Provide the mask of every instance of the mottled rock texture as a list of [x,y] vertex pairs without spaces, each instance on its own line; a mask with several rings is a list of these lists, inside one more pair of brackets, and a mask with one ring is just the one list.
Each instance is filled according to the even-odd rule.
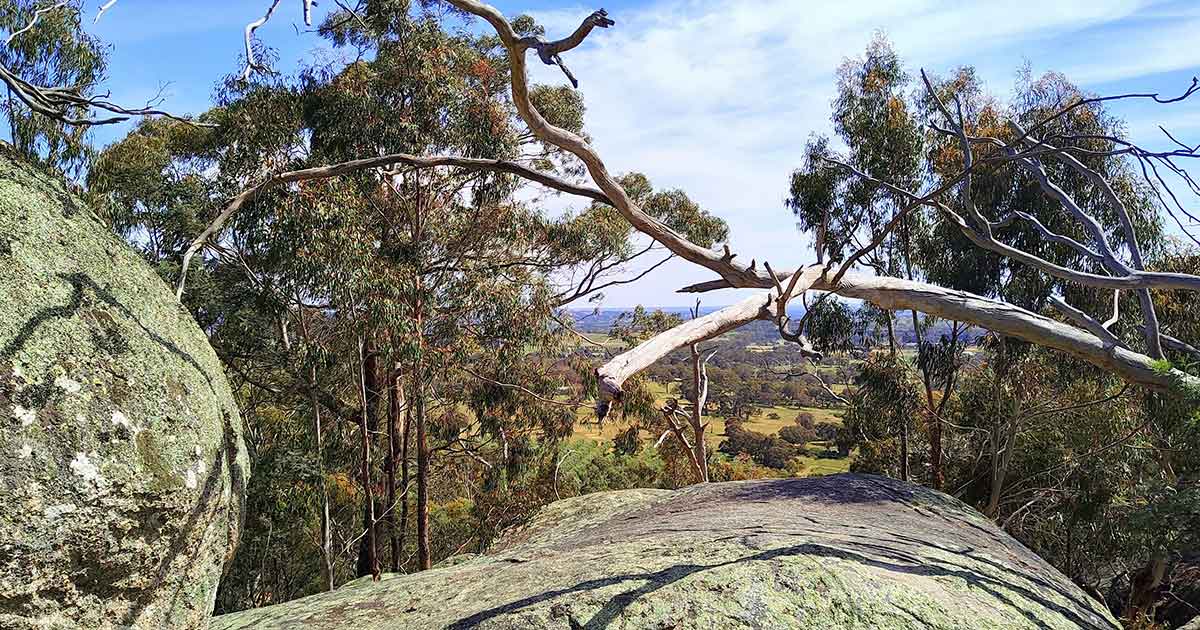
[[380,628],[593,629],[754,628],[859,629],[1119,628],[1110,615],[1069,580],[969,507],[932,490],[880,477],[848,474],[817,478],[736,482],[693,486],[680,491],[636,490],[602,493],[560,501],[544,508],[526,528],[507,533],[492,552],[415,575],[389,576],[376,584],[363,579],[331,592],[275,606],[216,617],[210,627],[214,630],[298,628],[367,630]]
[[104,227],[91,212],[50,177],[13,157],[6,144],[0,151],[0,628],[203,628],[209,619],[223,565],[236,546],[248,470],[238,411],[219,362],[199,327],[145,262]]

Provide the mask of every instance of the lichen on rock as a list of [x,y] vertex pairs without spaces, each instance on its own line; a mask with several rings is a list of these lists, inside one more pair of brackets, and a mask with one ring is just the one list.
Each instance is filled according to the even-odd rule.
[[678,491],[630,490],[593,494],[556,502],[543,509],[527,526],[506,533],[487,555],[465,559],[417,574],[391,577],[376,583],[361,579],[334,591],[278,605],[214,617],[210,630],[464,628],[515,630],[528,628],[597,629],[771,628],[888,630],[901,629],[1120,628],[1107,610],[1060,573],[972,509],[950,497],[919,486],[875,476],[846,474],[816,478],[702,484]]
[[0,374],[0,627],[159,628],[203,628],[208,621],[223,565],[236,544],[248,471],[240,417],[222,368],[203,333],[152,269],[51,177],[17,159],[6,146],[0,150]]

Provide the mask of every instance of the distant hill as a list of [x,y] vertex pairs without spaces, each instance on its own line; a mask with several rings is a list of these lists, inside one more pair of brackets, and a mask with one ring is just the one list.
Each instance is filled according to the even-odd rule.
[[[630,308],[568,309],[579,329],[584,332],[607,333],[620,315],[633,312],[634,308]],[[680,316],[686,320],[692,317],[692,307],[678,306],[644,306],[648,312],[659,311]],[[700,315],[705,316],[726,306],[700,306]],[[789,306],[789,315],[794,318],[800,318],[804,312],[803,306],[793,307]]]
[[[580,331],[592,333],[609,333],[614,322],[623,314],[632,312],[634,307],[628,308],[611,308],[589,309],[584,308],[568,309]],[[779,338],[774,325],[768,322],[753,322],[740,330],[750,334],[751,339],[767,341]],[[896,318],[895,327],[898,339],[905,344],[915,344],[916,338],[910,317],[906,314]],[[645,306],[646,311],[657,311],[678,315],[686,320],[691,318],[691,307],[679,306]],[[940,321],[925,332],[928,339],[935,339],[950,332],[950,322]],[[974,342],[986,332],[979,328],[974,328],[962,335],[967,342]],[[789,305],[789,316],[796,321],[806,312],[801,304]],[[723,306],[700,306],[700,316],[720,310]]]

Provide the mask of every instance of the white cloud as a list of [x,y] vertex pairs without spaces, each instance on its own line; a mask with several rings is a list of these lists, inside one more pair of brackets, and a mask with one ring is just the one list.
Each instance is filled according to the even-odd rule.
[[[827,132],[835,69],[844,58],[861,54],[876,29],[884,29],[912,70],[925,66],[938,73],[959,65],[974,64],[996,92],[1007,92],[1014,70],[1026,60],[1059,62],[1053,51],[1069,50],[1075,39],[1088,43],[1063,57],[1071,74],[1090,81],[1194,63],[1186,38],[1160,36],[1181,51],[1140,56],[1102,45],[1102,32],[1117,23],[1130,30],[1124,40],[1133,47],[1146,29],[1184,28],[1178,13],[1191,10],[1136,0],[1019,1],[967,3],[910,0],[882,3],[710,0],[663,0],[641,8],[609,12],[617,25],[606,31],[594,31],[584,46],[565,55],[565,62],[579,78],[588,108],[587,128],[612,171],[644,171],[657,186],[678,187],[730,222],[733,249],[784,268],[809,261],[807,243],[796,234],[783,203],[789,171],[797,166],[803,145],[809,134]],[[668,266],[636,283],[609,291],[607,305],[674,305],[689,301],[672,293],[677,287],[713,276],[684,262]],[[534,14],[552,37],[572,30],[592,9],[581,6]],[[558,84],[565,81],[557,68],[531,65],[534,80]],[[731,293],[705,296],[712,305],[736,300]]]

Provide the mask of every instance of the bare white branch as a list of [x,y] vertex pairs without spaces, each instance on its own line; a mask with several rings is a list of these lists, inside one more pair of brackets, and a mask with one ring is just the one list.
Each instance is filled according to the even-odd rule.
[[103,15],[116,4],[117,0],[109,0],[100,6],[94,20],[93,24],[97,24]]
[[596,370],[602,406],[598,415],[605,416],[608,401],[621,399],[623,392],[623,384],[629,378],[645,369],[674,350],[716,337],[757,319],[769,319],[773,298],[772,293],[763,293],[751,297],[702,317],[695,318],[648,339],[632,349],[615,357]]
[[[244,30],[244,38],[246,61],[246,65],[242,76],[243,80],[248,80],[253,71],[262,68],[256,62],[253,47],[253,36],[255,31],[269,21],[279,4],[281,0],[272,0],[271,4],[262,18],[248,23]],[[307,10],[307,1],[305,7]]]
[[1106,330],[1110,329],[1119,320],[1120,314],[1120,290],[1114,290],[1112,316],[1102,323],[1102,327]]
[[31,30],[38,22],[42,15],[51,11],[64,7],[69,4],[69,1],[63,1],[35,11],[29,23],[24,27],[19,30],[12,33],[6,40],[6,45],[10,45],[16,37]]
[[1106,326],[1081,310],[1071,305],[1058,296],[1051,296],[1048,301],[1053,307],[1075,322],[1088,330],[1099,338],[1112,345],[1123,345],[1117,337],[1107,330]]

